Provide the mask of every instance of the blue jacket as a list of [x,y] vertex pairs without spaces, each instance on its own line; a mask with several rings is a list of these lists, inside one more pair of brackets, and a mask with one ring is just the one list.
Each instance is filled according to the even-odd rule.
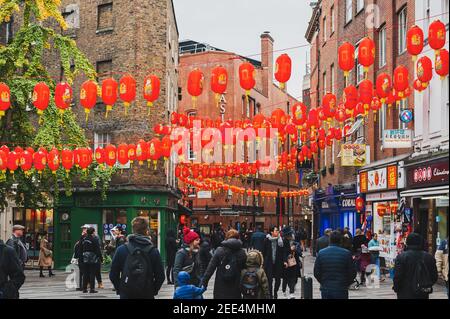
[[256,232],[252,234],[251,240],[250,244],[251,248],[259,250],[261,252],[263,252],[264,248],[264,243],[266,235],[262,232],[260,231],[256,231]]
[[356,276],[356,269],[353,263],[352,256],[350,251],[336,245],[331,244],[326,248],[320,250],[314,265],[314,275],[315,277],[321,285],[321,290],[346,291],[355,278]]
[[193,285],[188,284],[190,280],[190,276],[187,272],[181,271],[178,275],[178,281],[179,285],[174,294],[173,299],[203,299],[202,295],[206,289],[203,287],[204,288],[199,288]]

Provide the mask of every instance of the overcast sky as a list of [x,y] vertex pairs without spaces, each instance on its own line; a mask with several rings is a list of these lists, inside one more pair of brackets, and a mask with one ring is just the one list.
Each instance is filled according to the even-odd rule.
[[[188,39],[200,42],[204,42],[218,48],[245,56],[252,55],[260,53],[260,34],[269,30],[274,40],[274,51],[301,45],[306,45],[307,41],[304,37],[312,11],[309,0],[183,0],[173,0],[180,36],[180,41]],[[305,73],[306,55],[309,51],[309,46],[293,49],[274,53],[274,58],[283,53],[288,53],[293,62],[292,78],[288,83],[288,92],[296,97],[301,97],[302,78]],[[250,57],[259,61],[260,60],[260,55]]]

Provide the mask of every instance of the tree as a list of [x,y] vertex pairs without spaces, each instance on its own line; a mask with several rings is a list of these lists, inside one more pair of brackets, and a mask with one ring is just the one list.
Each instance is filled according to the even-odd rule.
[[[4,46],[0,46],[0,82],[6,83],[11,91],[11,107],[0,121],[0,141],[11,149],[18,146],[24,147],[31,146],[36,149],[44,146],[48,151],[55,147],[60,150],[66,148],[87,147],[88,143],[83,130],[78,123],[75,114],[69,109],[60,115],[51,96],[49,106],[42,114],[39,125],[36,120],[35,111],[27,111],[27,107],[32,106],[31,97],[34,87],[39,82],[45,82],[53,92],[56,83],[47,70],[44,61],[45,54],[51,50],[58,52],[60,60],[51,63],[61,63],[66,83],[71,84],[77,75],[84,74],[90,79],[95,80],[96,74],[94,68],[83,53],[78,49],[74,40],[60,34],[54,29],[44,25],[57,25],[66,30],[66,23],[60,12],[60,0],[0,0],[0,23],[9,22],[13,14],[16,21],[20,21],[20,28],[11,41]],[[50,207],[52,199],[57,201],[60,190],[64,189],[67,195],[71,194],[73,180],[79,178],[83,181],[91,181],[94,188],[101,182],[103,196],[106,196],[106,190],[115,168],[102,168],[94,162],[85,174],[79,168],[73,169],[68,175],[62,168],[54,175],[48,168],[40,174],[33,169],[28,175],[19,169],[13,175],[9,172],[0,175],[0,207],[5,207],[8,198],[13,198],[19,207]]]

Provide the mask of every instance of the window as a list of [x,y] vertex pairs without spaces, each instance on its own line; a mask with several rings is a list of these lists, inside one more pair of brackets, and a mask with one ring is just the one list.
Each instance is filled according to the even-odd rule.
[[442,8],[441,12],[443,13],[442,22],[446,25],[450,24],[449,23],[449,0],[441,0],[442,2]]
[[386,128],[386,104],[382,104],[382,106],[379,111],[378,114],[379,117],[378,122],[379,140],[382,141],[383,139],[383,135],[384,131]]
[[[424,28],[423,30],[428,30],[429,28],[430,21],[431,17],[431,10],[430,1],[432,0],[425,0],[424,8],[425,10]],[[427,38],[428,38],[428,32],[424,32],[424,37]],[[443,0],[446,1],[448,2],[448,0]]]
[[100,147],[104,148],[105,147],[109,144],[110,144],[111,140],[109,133],[100,133],[94,132],[94,150]]
[[324,96],[327,92],[327,76],[325,71],[323,74],[323,94]]
[[345,19],[346,23],[350,22],[352,19],[352,15],[353,1],[351,0],[346,0]]
[[356,12],[358,13],[364,9],[364,0],[357,0],[357,10]]
[[403,8],[398,15],[398,46],[399,50],[398,53],[401,54],[405,52],[406,50],[406,43],[407,23],[407,7]]
[[327,165],[327,151],[328,147],[327,145],[324,149],[323,158],[324,156],[324,167],[328,166]]
[[334,64],[332,64],[330,69],[330,73],[331,81],[330,79],[331,83],[330,81],[331,86],[330,90],[334,95],[335,91],[335,80],[334,82],[335,76],[335,69]]
[[335,19],[334,4],[331,8],[330,16],[331,22],[331,32],[330,37],[335,31]]
[[97,81],[100,82],[105,79],[112,76],[112,60],[104,60],[106,61],[101,61],[97,62],[96,67],[97,77]]
[[333,140],[332,144],[331,153],[332,151],[331,157],[332,155],[331,160],[331,164],[333,164],[334,166],[335,162],[335,142],[337,141]]
[[111,2],[109,3],[103,4],[98,6],[97,28],[97,30],[108,30],[113,28],[113,3]]
[[326,16],[323,19],[323,41],[326,42],[327,38],[327,31]]
[[359,84],[363,79],[364,81],[364,68],[361,64],[360,65],[358,60],[359,52],[359,42],[355,47],[355,56],[356,74],[356,83]]
[[379,67],[381,67],[385,66],[387,61],[386,60],[386,27],[384,24],[379,31]]

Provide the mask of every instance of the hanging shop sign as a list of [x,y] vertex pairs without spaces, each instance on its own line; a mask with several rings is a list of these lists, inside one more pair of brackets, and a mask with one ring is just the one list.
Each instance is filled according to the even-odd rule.
[[212,192],[210,191],[198,191],[197,194],[197,198],[200,199],[211,199],[212,197]]
[[387,187],[387,174],[386,167],[381,169],[373,170],[368,172],[368,191],[374,191],[385,190]]
[[399,186],[399,173],[397,165],[390,165],[392,166],[385,167],[378,169],[359,173],[358,180],[359,180],[358,187],[360,193],[364,193],[376,191],[391,190],[397,189]]
[[368,202],[379,201],[392,200],[396,200],[398,199],[398,195],[397,191],[388,191],[390,192],[373,193],[367,194],[366,197],[366,201]]
[[348,199],[343,199],[342,202],[341,206],[344,208],[354,208],[356,206],[355,202],[355,198],[346,198]]
[[366,165],[366,144],[341,144],[341,166],[347,166],[358,167]]
[[408,109],[404,109],[406,110],[402,110],[399,115],[399,118],[401,122],[406,124],[411,122],[414,118],[412,110]]
[[407,168],[407,182],[408,188],[413,188],[427,186],[445,185],[449,183],[449,165],[448,158],[442,160],[414,165]]
[[388,129],[390,130],[384,130],[383,135],[383,147],[386,148],[411,148],[412,146],[412,132],[411,130],[401,129],[395,130]]

